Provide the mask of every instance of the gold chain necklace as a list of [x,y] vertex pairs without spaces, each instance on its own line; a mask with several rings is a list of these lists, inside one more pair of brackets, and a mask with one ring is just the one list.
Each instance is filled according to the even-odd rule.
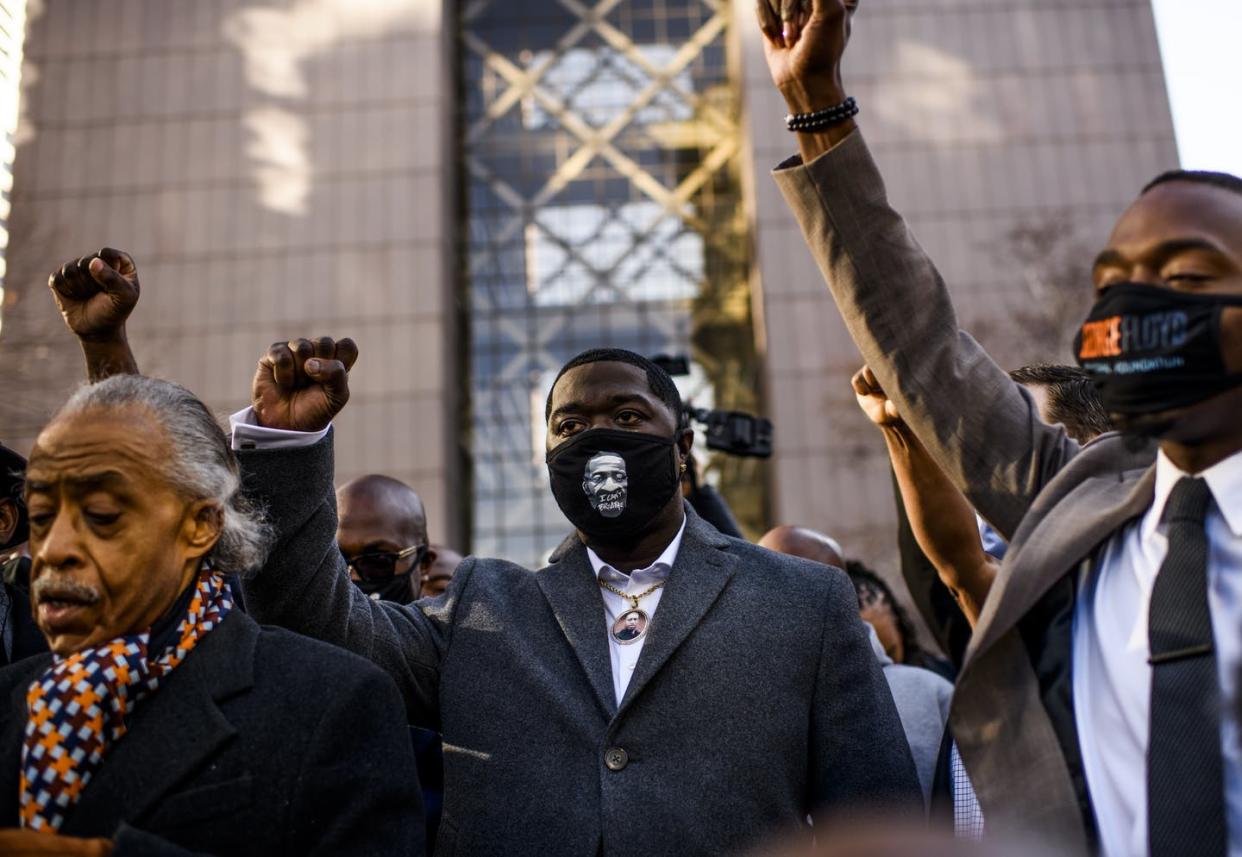
[[666,581],[662,580],[641,593],[635,595],[631,595],[613,586],[601,579],[598,580],[600,586],[621,597],[630,601],[633,609],[637,610],[640,600],[644,597],[654,592],[664,586]]

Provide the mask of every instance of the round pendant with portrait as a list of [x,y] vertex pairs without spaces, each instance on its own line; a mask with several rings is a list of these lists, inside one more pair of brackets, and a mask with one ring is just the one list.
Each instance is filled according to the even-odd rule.
[[650,621],[649,615],[645,611],[638,609],[632,609],[621,613],[611,627],[611,635],[616,642],[623,645],[631,644],[641,639],[647,631]]

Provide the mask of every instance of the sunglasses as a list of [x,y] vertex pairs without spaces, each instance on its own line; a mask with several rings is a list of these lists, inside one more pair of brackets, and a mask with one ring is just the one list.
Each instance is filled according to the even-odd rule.
[[399,561],[413,555],[416,559],[402,576],[408,574],[418,567],[427,548],[427,545],[415,545],[398,552],[377,552],[364,554],[353,557],[345,557],[347,567],[353,570],[362,580],[375,581],[390,579],[396,576],[396,566]]

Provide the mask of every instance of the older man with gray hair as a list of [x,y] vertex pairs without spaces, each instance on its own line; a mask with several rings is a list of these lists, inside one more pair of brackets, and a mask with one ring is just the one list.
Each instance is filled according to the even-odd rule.
[[122,375],[79,389],[41,433],[30,456],[26,484],[34,616],[53,653],[0,670],[0,797],[0,852],[77,855],[202,854],[255,855],[422,854],[420,801],[400,698],[390,678],[361,658],[279,629],[263,628],[235,608],[224,576],[256,567],[267,553],[268,527],[241,496],[238,466],[226,436],[205,406],[187,390],[166,381]]

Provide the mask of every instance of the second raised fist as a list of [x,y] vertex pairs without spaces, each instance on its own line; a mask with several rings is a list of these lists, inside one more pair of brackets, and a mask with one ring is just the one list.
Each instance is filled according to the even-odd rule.
[[358,356],[357,345],[349,338],[337,340],[322,336],[317,339],[301,339],[273,344],[259,362],[252,386],[252,406],[259,425],[269,428],[308,432],[320,431],[327,427],[349,400],[348,373]]

